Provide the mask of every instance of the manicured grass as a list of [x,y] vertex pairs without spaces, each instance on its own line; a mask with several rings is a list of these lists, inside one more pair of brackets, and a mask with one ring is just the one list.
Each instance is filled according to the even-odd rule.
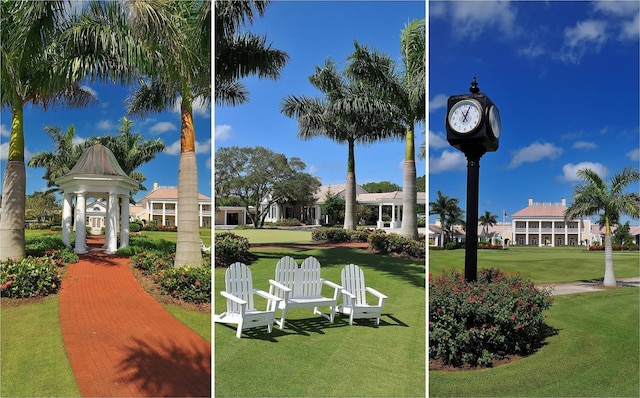
[[630,287],[593,293],[587,293],[556,297],[552,309],[548,311],[548,324],[557,330],[558,334],[548,339],[548,344],[537,353],[529,357],[497,368],[472,371],[429,371],[429,397],[436,397],[515,397],[519,396],[540,397],[640,397],[639,340],[639,289]]
[[211,324],[212,320],[211,313],[206,313],[188,310],[172,305],[165,305],[164,308],[179,320],[208,341],[211,342]]
[[[159,231],[142,231],[141,234],[151,239],[162,239],[173,242],[177,241],[177,232]],[[212,238],[212,229],[200,229],[199,234],[201,239],[206,246],[210,246]]]
[[[596,279],[601,279],[604,275],[604,251],[589,251],[583,248],[559,247],[555,248],[512,247],[508,250],[478,250],[478,268],[499,268],[509,273],[520,273],[529,278],[538,284],[555,283]],[[464,270],[464,248],[455,250],[429,250],[429,272],[436,274],[440,273],[443,268],[447,269],[454,268]],[[640,253],[636,252],[613,252],[615,278],[635,276],[640,275],[640,269],[639,265]]]
[[[271,334],[266,333],[266,327],[251,329],[240,339],[235,338],[235,327],[215,323],[215,396],[353,396],[382,397],[425,396],[425,263],[368,253],[363,249],[327,248],[307,250],[287,249],[252,249],[259,259],[250,266],[255,287],[268,291],[268,279],[274,277],[275,265],[280,258],[286,255],[294,257],[299,263],[308,256],[314,255],[322,263],[322,277],[340,284],[340,272],[344,265],[353,262],[364,269],[367,284],[388,295],[379,328],[371,321],[360,321],[350,327],[346,317],[337,316],[333,325],[323,318],[313,314],[312,309],[297,309],[287,313],[287,329],[281,330],[276,326]],[[215,269],[215,313],[222,313],[227,305],[218,293],[224,289],[224,269]],[[257,308],[265,307],[264,301],[257,301]]]
[[261,244],[306,243],[312,242],[311,237],[311,231],[293,230],[269,229],[235,229],[230,231],[237,235],[247,238],[251,244]]
[[42,302],[23,305],[15,307],[3,307],[0,313],[2,366],[1,371],[0,396],[5,397],[21,396],[28,397],[79,397],[80,395],[72,370],[64,349],[58,317],[58,296],[53,296]]

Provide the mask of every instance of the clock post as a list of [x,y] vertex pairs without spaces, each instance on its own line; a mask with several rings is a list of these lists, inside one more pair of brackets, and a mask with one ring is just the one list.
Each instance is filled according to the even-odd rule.
[[498,149],[501,130],[501,122],[499,110],[486,94],[480,92],[475,76],[469,90],[471,94],[455,95],[448,98],[447,105],[447,114],[445,124],[449,144],[464,153],[467,160],[467,186],[466,221],[467,227],[465,249],[465,281],[477,281],[477,237],[480,158],[487,152],[492,152]]

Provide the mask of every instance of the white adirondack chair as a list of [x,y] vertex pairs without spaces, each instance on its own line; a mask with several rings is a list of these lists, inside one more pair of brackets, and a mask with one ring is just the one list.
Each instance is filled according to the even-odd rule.
[[[267,326],[269,334],[272,331],[277,303],[281,299],[266,292],[261,290],[253,289],[251,271],[244,263],[236,262],[227,269],[225,275],[226,290],[219,293],[227,299],[227,311],[219,315],[214,314],[213,317],[214,322],[222,323],[237,324],[237,330],[236,337],[241,338],[242,331],[246,329],[262,326]],[[265,311],[258,311],[254,306],[254,293],[267,299],[267,307]]]
[[[312,256],[305,259],[299,268],[294,258],[287,256],[278,261],[275,272],[275,280],[269,280],[271,286],[269,293],[282,299],[277,305],[281,310],[281,319],[274,321],[284,330],[287,310],[292,308],[313,307],[314,314],[323,316],[333,323],[339,293],[342,287],[320,277],[320,262]],[[322,288],[323,284],[335,289],[332,297],[322,297]],[[324,314],[318,310],[318,306],[330,306],[330,314]]]
[[[342,269],[341,274],[341,282],[343,286],[342,293],[343,299],[342,304],[337,307],[338,312],[349,316],[349,324],[352,325],[354,319],[369,318],[376,318],[376,325],[379,325],[381,313],[384,302],[388,297],[376,290],[365,285],[364,273],[361,268],[353,264],[349,264]],[[376,305],[371,305],[367,303],[367,292],[377,297],[378,300]]]

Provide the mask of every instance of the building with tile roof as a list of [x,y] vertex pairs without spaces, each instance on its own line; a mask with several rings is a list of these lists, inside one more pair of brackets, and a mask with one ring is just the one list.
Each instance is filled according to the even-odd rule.
[[[154,182],[152,191],[136,202],[136,204],[130,208],[130,212],[132,220],[138,220],[146,223],[153,221],[159,226],[177,226],[178,216],[178,189],[174,186],[160,186]],[[198,197],[199,207],[199,222],[200,228],[212,228],[212,199],[200,193]]]

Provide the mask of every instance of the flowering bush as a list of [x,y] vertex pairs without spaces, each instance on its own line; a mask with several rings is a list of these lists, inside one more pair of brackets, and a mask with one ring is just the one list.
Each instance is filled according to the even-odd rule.
[[131,256],[131,261],[135,268],[142,270],[146,274],[152,274],[163,269],[170,269],[173,265],[173,256],[168,254],[157,251],[147,251]]
[[152,239],[142,236],[131,236],[128,246],[118,249],[116,253],[117,255],[130,257],[136,254],[151,251],[168,254],[173,254],[176,250],[176,243],[161,239]]
[[403,256],[415,258],[425,258],[425,240],[423,235],[417,240],[408,239],[399,234],[393,233],[388,234],[382,230],[377,230],[370,234],[368,240],[370,249],[377,252],[384,254],[394,253]]
[[477,246],[478,249],[485,249],[502,250],[503,248],[503,246],[499,244],[495,245],[495,244],[484,243],[479,243]]
[[477,282],[466,282],[460,272],[452,269],[434,279],[429,274],[429,354],[431,359],[441,359],[443,363],[455,366],[469,365],[491,366],[493,359],[498,355],[529,355],[538,348],[546,336],[543,311],[550,308],[552,304],[552,298],[549,290],[536,288],[534,283],[519,275],[506,275],[499,269],[480,269]]
[[10,260],[0,263],[0,293],[3,297],[16,298],[21,298],[41,296],[46,296],[50,294],[56,293],[59,289],[61,281],[61,276],[58,271],[58,261],[52,257],[48,256],[40,257],[32,257],[31,256],[18,260]]
[[175,268],[163,269],[154,274],[153,277],[157,284],[168,294],[176,298],[195,303],[200,303],[211,302],[211,268],[209,262],[209,266],[197,267],[192,267],[186,266]]
[[65,249],[69,250],[63,242],[61,235],[36,235],[25,239],[25,252],[26,256],[40,257],[44,255],[46,251],[55,250],[59,250],[61,251]]
[[[605,245],[594,244],[589,246],[589,250],[592,251],[604,251],[605,249]],[[631,250],[631,246],[616,245],[612,245],[612,250],[615,251]]]
[[248,239],[229,232],[221,232],[215,234],[215,267],[227,267],[236,262],[240,262],[247,263],[251,261],[251,257],[249,250],[250,245]]

